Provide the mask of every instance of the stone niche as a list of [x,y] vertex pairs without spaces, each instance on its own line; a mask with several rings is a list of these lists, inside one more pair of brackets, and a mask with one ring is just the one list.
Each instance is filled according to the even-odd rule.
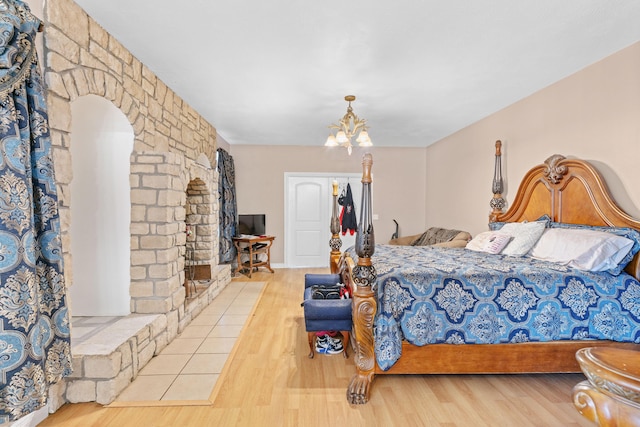
[[[74,368],[73,376],[51,388],[49,409],[52,413],[65,402],[97,402],[108,405],[122,391],[152,357],[160,352],[231,280],[230,265],[218,265],[218,219],[216,157],[216,130],[72,0],[57,0],[44,3],[45,22],[41,63],[44,72],[61,222],[61,232],[67,287],[73,286],[73,258],[70,249],[72,158],[69,146],[73,145],[71,103],[84,95],[96,95],[107,99],[126,116],[133,129],[134,141],[130,167],[131,199],[130,305],[131,313],[103,330],[100,335],[72,348]],[[207,286],[187,297],[185,272],[187,249],[198,272],[209,278]],[[195,232],[187,236],[187,221]]]

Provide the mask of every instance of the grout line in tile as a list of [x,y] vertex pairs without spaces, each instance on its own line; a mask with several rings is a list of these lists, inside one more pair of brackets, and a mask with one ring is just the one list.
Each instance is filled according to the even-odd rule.
[[[237,336],[249,319],[248,314],[244,313],[237,313],[239,307],[244,312],[248,305],[251,310],[258,301],[260,295],[266,285],[266,282],[262,284],[259,292],[252,289],[248,296],[240,293],[245,289],[246,284],[256,282],[245,282],[241,289],[233,291],[237,293],[230,298],[225,298],[227,295],[223,293],[228,287],[220,293],[220,295],[195,318],[197,318],[201,315],[215,317],[216,319],[213,324],[197,325],[192,326],[211,326],[211,330],[196,349],[191,353],[182,354],[181,356],[190,356],[187,360],[173,380],[163,392],[158,402],[162,401],[170,389],[179,378],[189,375],[195,375],[192,373],[182,373],[196,354],[199,359],[204,355],[214,355],[219,358],[223,353],[227,359],[229,355],[228,351],[220,352],[206,352],[198,353],[198,350],[204,345],[206,340],[211,337],[211,334],[216,327],[224,327],[228,330],[230,326],[234,329],[239,328]],[[230,325],[219,324],[225,314],[231,316],[248,316],[243,325]],[[236,336],[232,337],[213,337],[221,339],[233,339],[233,346],[239,337]],[[217,311],[221,309],[222,313],[207,314],[206,310],[210,308]],[[237,301],[239,303],[234,307],[231,306]],[[216,378],[212,389],[212,393],[215,386]],[[253,295],[255,291],[257,295]],[[217,373],[213,375],[221,375]],[[248,301],[251,301],[250,305]]]

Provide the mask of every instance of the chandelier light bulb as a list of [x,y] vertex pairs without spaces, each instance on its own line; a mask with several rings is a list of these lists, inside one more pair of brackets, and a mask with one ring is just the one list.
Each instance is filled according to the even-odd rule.
[[349,141],[344,131],[338,131],[335,138],[336,140],[339,144],[343,144]]
[[357,139],[356,140],[359,144],[359,146],[363,147],[367,147],[372,146],[372,143],[370,139],[366,130],[362,130],[364,131],[361,131]]
[[339,145],[334,135],[332,133],[327,139],[324,145],[328,147],[332,147],[337,146]]

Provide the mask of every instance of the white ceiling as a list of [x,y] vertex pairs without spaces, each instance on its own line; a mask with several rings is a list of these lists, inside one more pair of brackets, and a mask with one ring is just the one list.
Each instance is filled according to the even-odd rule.
[[367,120],[374,145],[419,147],[428,145],[619,50],[640,40],[640,0],[394,0],[307,1],[303,0],[75,0],[86,11],[216,128],[229,144],[320,145],[327,139],[329,124],[337,122],[346,112],[345,95],[355,94],[354,113]]

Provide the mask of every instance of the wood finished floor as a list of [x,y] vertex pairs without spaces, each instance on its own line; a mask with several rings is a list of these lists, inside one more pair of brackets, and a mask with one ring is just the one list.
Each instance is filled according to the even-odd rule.
[[197,406],[187,404],[174,406],[107,408],[97,404],[67,404],[43,421],[39,426],[136,426],[333,426],[337,425],[380,426],[519,426],[593,426],[580,416],[571,403],[571,388],[585,378],[580,374],[533,375],[447,376],[379,376],[374,380],[370,401],[366,405],[350,406],[345,399],[346,387],[354,371],[352,353],[347,361],[340,355],[318,355],[312,360],[307,358],[308,348],[301,306],[303,275],[311,270],[295,269],[282,269],[273,274],[261,271],[253,274],[252,280],[242,276],[236,280],[267,281],[266,289],[214,388],[211,405]]

